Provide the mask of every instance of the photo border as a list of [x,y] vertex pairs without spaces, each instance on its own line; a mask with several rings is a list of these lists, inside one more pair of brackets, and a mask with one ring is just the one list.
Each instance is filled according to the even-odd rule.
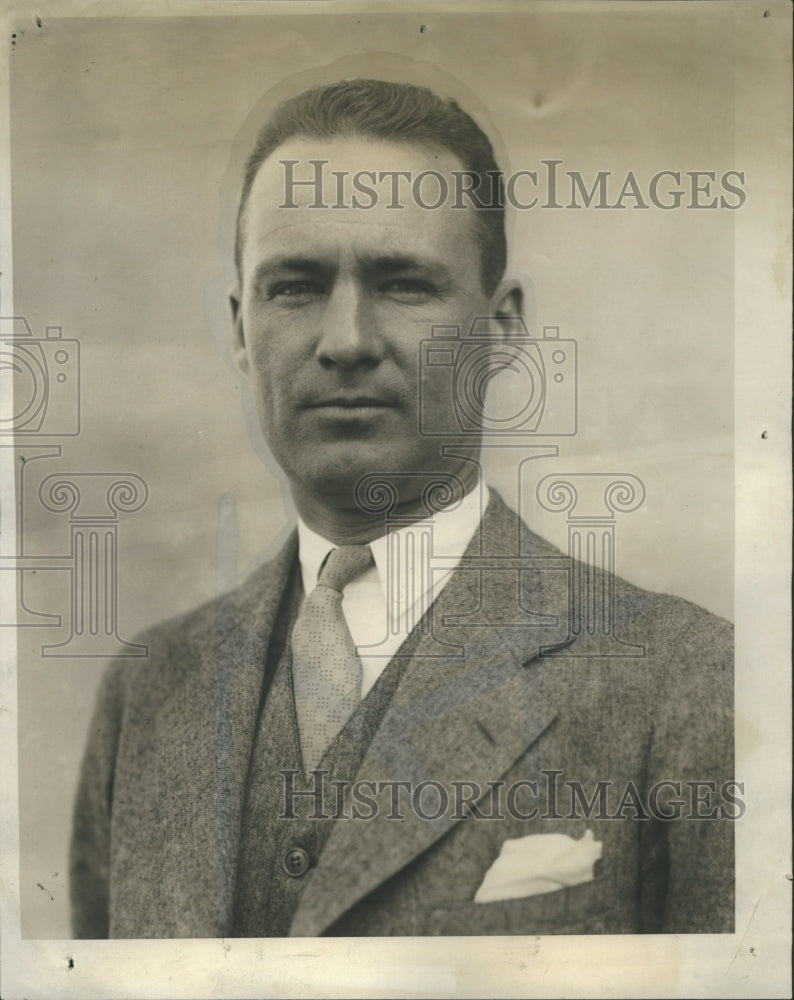
[[[2,996],[7,997],[284,997],[433,996],[748,997],[789,995],[790,897],[790,609],[790,300],[791,118],[790,59],[791,9],[781,0],[764,3],[705,0],[717,18],[733,19],[741,60],[736,64],[736,160],[747,173],[750,198],[735,220],[736,522],[736,730],[737,778],[745,783],[748,812],[736,826],[737,863],[736,931],[734,935],[437,938],[124,941],[45,941],[20,939],[15,641],[13,634],[1,635],[2,680],[0,830],[2,837]],[[95,17],[138,16],[295,15],[295,4],[170,2],[166,15],[153,4],[60,4],[51,16],[64,17],[66,10]],[[0,315],[13,315],[10,215],[10,156],[0,157],[0,271]],[[2,146],[8,150],[9,45],[1,56]],[[577,7],[634,13],[648,6],[643,1],[574,0]],[[379,7],[331,2],[301,5],[300,13],[362,13]],[[7,40],[18,20],[50,13],[25,3],[3,17]],[[4,531],[13,532],[13,483],[3,468]],[[480,3],[444,6],[444,10],[480,10]],[[516,4],[494,3],[488,9],[509,12]],[[543,2],[537,9],[556,9],[557,4]],[[403,2],[402,11],[424,8]]]

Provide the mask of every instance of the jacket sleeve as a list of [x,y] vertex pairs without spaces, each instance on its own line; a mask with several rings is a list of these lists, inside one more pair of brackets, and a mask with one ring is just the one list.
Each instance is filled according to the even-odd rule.
[[664,872],[660,911],[661,924],[647,929],[663,933],[732,933],[734,929],[734,824],[744,811],[740,790],[734,785],[733,668],[733,634],[731,624],[702,611],[678,637],[660,683],[659,711],[654,723],[649,762],[649,785],[657,788],[655,815],[646,834],[648,844]]
[[77,939],[107,938],[109,934],[109,885],[111,813],[115,764],[123,710],[123,661],[116,661],[110,665],[102,680],[90,725],[88,738],[82,761],[75,803],[70,851],[70,894],[73,937]]

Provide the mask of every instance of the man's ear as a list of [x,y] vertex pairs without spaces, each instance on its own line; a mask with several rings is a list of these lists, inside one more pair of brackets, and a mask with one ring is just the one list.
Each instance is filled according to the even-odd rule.
[[518,281],[511,279],[505,279],[497,287],[490,299],[490,315],[493,319],[495,328],[492,332],[501,334],[502,341],[508,341],[522,334],[526,336],[526,329],[523,323],[523,290],[521,285]]
[[232,351],[235,362],[240,370],[247,375],[249,371],[249,364],[242,319],[241,296],[239,286],[236,282],[229,290],[227,294],[232,330]]

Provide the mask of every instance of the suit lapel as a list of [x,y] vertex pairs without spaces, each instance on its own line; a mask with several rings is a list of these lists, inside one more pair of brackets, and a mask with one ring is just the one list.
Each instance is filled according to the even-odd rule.
[[230,928],[240,829],[249,766],[259,713],[268,647],[282,599],[287,589],[291,569],[297,553],[297,540],[294,536],[280,552],[264,579],[255,577],[236,596],[232,593],[229,607],[219,609],[219,615],[227,618],[219,623],[213,673],[213,789],[220,885],[222,896],[220,909],[227,934]]
[[[180,852],[173,862],[180,872],[179,897],[169,905],[180,912],[179,921],[192,936],[224,935],[230,932],[235,875],[246,782],[259,711],[268,646],[298,548],[294,534],[273,562],[259,570],[237,590],[216,600],[190,636],[189,645],[178,657],[201,667],[189,673],[159,712],[156,772],[161,815],[168,818],[168,839],[163,849]],[[193,824],[186,817],[198,817]]]
[[[357,780],[381,783],[377,815],[369,821],[337,821],[316,868],[311,874],[291,928],[291,935],[310,936],[322,933],[343,913],[449,831],[454,824],[455,782],[473,782],[484,793],[554,721],[561,701],[555,685],[555,664],[538,657],[539,647],[564,643],[567,632],[568,595],[567,574],[560,571],[559,553],[526,531],[519,547],[526,570],[497,568],[501,565],[516,567],[517,518],[494,494],[479,531],[433,608],[406,671],[358,772]],[[436,820],[431,817],[439,805],[438,788],[429,788],[412,804],[411,793],[392,782],[409,782],[413,790],[422,782],[435,782],[445,790],[449,805]],[[400,820],[394,819],[393,794],[398,794]],[[547,573],[540,568],[546,558],[556,571]],[[453,653],[439,657],[442,643]]]

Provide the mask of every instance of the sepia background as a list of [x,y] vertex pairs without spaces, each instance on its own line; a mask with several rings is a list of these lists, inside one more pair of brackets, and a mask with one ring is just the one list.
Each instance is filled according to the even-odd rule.
[[[255,432],[249,403],[228,351],[224,293],[231,276],[231,232],[240,162],[258,116],[276,99],[322,80],[358,75],[408,79],[457,96],[493,137],[506,170],[542,170],[541,159],[558,159],[590,183],[599,170],[614,171],[617,192],[629,169],[643,183],[660,170],[742,170],[734,155],[734,38],[729,18],[717,23],[701,4],[619,13],[571,7],[494,14],[449,12],[212,18],[29,19],[17,29],[11,64],[11,140],[14,315],[26,317],[35,338],[53,324],[80,343],[80,434],[41,439],[62,444],[62,455],[28,462],[20,523],[26,553],[53,556],[69,553],[68,516],[44,510],[37,496],[40,483],[55,472],[134,473],[149,487],[145,507],[118,520],[119,633],[127,641],[149,625],[214,596],[274,552],[293,519],[283,483]],[[534,210],[512,213],[510,272],[528,283],[530,326],[553,325],[579,345],[579,433],[556,441],[560,457],[536,460],[520,481],[508,456],[487,459],[487,476],[509,502],[533,495],[537,479],[551,472],[631,473],[646,485],[645,503],[617,521],[617,572],[638,585],[681,595],[729,619],[733,613],[733,471],[734,225],[741,210]],[[103,658],[42,658],[41,645],[66,639],[67,627],[19,629],[19,734],[22,932],[30,938],[68,938],[67,844],[75,780]],[[26,573],[25,598],[29,608],[69,617],[69,573]],[[534,530],[566,548],[566,518],[524,504],[522,509]]]

